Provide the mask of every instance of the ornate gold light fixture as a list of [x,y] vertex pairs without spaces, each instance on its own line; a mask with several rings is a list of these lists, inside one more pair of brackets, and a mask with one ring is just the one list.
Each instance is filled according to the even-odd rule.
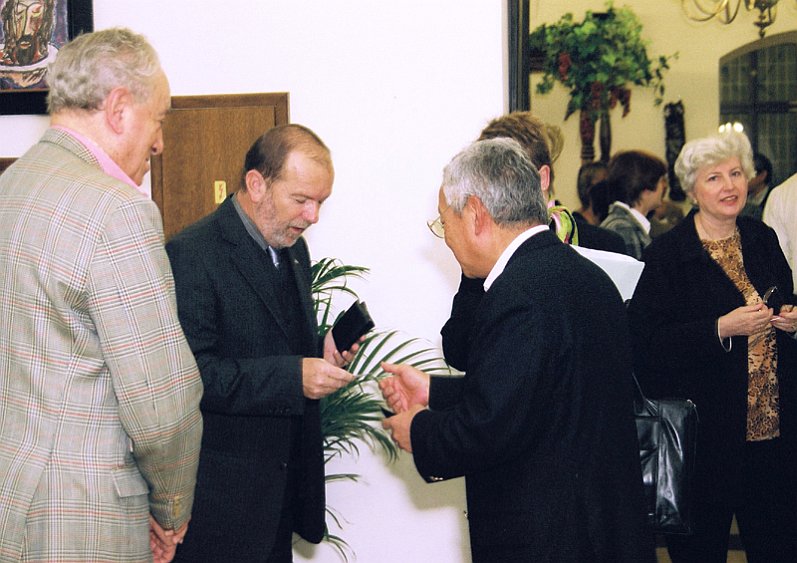
[[735,20],[742,5],[749,11],[758,10],[758,20],[754,23],[759,29],[759,37],[763,38],[767,27],[775,22],[778,0],[682,0],[682,6],[685,13],[691,20],[702,22],[715,18],[724,24],[729,24]]

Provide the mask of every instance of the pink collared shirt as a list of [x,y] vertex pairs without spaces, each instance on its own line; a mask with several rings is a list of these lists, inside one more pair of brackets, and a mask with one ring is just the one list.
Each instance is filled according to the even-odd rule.
[[105,151],[91,139],[72,129],[61,125],[57,125],[52,128],[63,131],[74,137],[84,145],[92,154],[97,160],[102,170],[110,176],[126,183],[141,193],[149,198],[150,194],[144,189],[133,181]]

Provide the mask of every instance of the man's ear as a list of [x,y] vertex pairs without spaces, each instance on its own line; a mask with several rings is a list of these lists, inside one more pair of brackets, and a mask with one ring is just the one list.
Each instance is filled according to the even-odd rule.
[[116,134],[124,134],[126,125],[125,120],[129,112],[134,101],[132,95],[127,88],[121,87],[117,87],[110,91],[104,101],[102,110],[104,113],[106,122],[112,131]]
[[550,179],[551,169],[549,165],[543,165],[538,168],[538,170],[540,177],[541,190],[542,190],[546,202],[549,198]]
[[466,209],[469,210],[469,221],[475,235],[480,235],[484,233],[486,228],[492,225],[493,220],[483,203],[477,196],[470,196],[466,203]]
[[260,172],[256,170],[248,170],[245,176],[246,187],[249,198],[254,202],[260,202],[264,197],[268,189],[268,180],[264,178]]

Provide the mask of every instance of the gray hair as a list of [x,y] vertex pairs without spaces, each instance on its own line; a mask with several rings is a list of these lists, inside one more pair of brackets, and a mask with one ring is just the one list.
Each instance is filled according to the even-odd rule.
[[47,80],[50,88],[47,101],[49,112],[53,114],[65,109],[98,110],[111,90],[120,86],[127,88],[138,102],[143,101],[151,93],[155,83],[154,78],[162,71],[157,53],[144,37],[125,28],[112,28],[79,36],[61,48],[54,63],[49,66]]
[[547,224],[547,208],[541,189],[539,172],[518,142],[507,138],[495,138],[475,142],[455,156],[444,170],[442,187],[447,202],[457,214],[462,212],[469,196],[475,196],[479,198],[496,224],[503,226],[519,224]]
[[712,166],[734,157],[739,158],[742,169],[748,180],[755,175],[755,170],[751,145],[749,139],[745,134],[731,130],[718,135],[698,139],[688,142],[682,149],[674,165],[674,170],[685,192],[690,195],[693,191],[699,170],[706,166]]

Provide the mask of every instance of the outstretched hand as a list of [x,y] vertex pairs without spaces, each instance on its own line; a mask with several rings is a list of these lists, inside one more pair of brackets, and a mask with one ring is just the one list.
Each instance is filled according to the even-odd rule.
[[381,379],[379,386],[384,398],[391,410],[395,413],[405,412],[415,405],[428,406],[429,398],[430,376],[423,372],[407,364],[399,365],[383,362],[381,366],[383,370],[394,375]]

